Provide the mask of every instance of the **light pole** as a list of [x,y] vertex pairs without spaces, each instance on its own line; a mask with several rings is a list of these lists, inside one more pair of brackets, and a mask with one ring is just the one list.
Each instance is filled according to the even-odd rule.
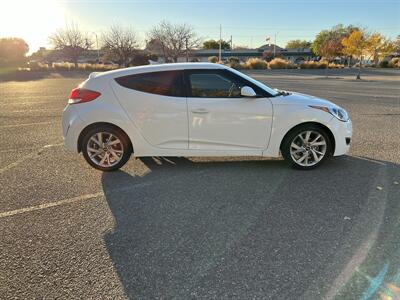
[[221,56],[222,44],[221,46],[222,42],[222,27],[220,23],[220,32],[219,47],[219,63],[221,60],[221,58],[222,54]]
[[100,57],[99,48],[98,41],[98,37],[96,32],[92,32],[95,36],[96,40],[97,56],[97,63],[100,63]]

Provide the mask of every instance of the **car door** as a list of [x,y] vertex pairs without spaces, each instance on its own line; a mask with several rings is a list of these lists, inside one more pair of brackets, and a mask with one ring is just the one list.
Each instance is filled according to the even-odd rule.
[[113,89],[119,101],[128,114],[130,118],[145,139],[152,145],[160,148],[177,149],[188,149],[188,129],[187,102],[183,84],[183,71],[177,70],[172,71],[162,71],[134,74],[117,78],[112,83]]
[[[220,69],[208,69],[206,70],[189,70],[185,71],[185,79],[188,97],[189,135],[189,149],[208,150],[259,150],[267,148],[272,124],[272,105],[265,92],[248,81],[233,73],[228,70]],[[240,91],[243,86],[251,86],[259,96],[250,98],[246,97],[242,97]]]

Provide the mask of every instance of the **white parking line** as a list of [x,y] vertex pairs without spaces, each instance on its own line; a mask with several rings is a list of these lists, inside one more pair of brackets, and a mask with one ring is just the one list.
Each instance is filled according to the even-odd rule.
[[39,112],[59,112],[59,113],[63,110],[61,109],[28,109],[24,110],[18,110],[10,111],[6,111],[7,115],[9,113],[22,113]]
[[[354,157],[358,159],[363,160],[374,163],[385,166],[387,166],[387,164],[383,162],[372,159],[365,157],[354,155]],[[349,159],[345,156],[343,156],[347,159]]]
[[[100,192],[92,193],[74,197],[55,201],[41,204],[33,206],[23,208],[9,211],[0,212],[0,218],[2,218],[29,212],[50,208],[82,201],[89,200],[105,196],[105,193],[102,191]],[[152,184],[152,182],[143,182],[132,185],[129,185],[118,189],[112,190],[106,193],[108,195],[118,193],[129,192],[130,190],[148,186]]]
[[9,211],[1,212],[0,214],[0,218],[8,217],[11,216],[23,213],[35,211],[58,206],[66,204],[70,204],[75,202],[93,199],[101,196],[105,196],[103,192],[100,192],[96,193],[88,194],[71,198],[61,200],[53,202],[46,203],[34,206],[18,209]]
[[16,161],[0,169],[0,175],[9,170],[17,166],[21,163],[28,159],[33,157],[33,156],[37,155],[37,152],[33,152],[27,155],[22,157]]
[[0,128],[8,128],[21,127],[25,126],[42,125],[46,125],[60,123],[58,122],[36,122],[34,123],[28,123],[20,124],[4,125],[0,126]]
[[21,105],[33,105],[44,104],[48,104],[55,103],[50,101],[44,102],[38,102],[30,101],[28,102],[21,102],[5,103],[0,103],[0,106]]
[[28,159],[33,157],[43,150],[48,148],[62,146],[63,144],[64,143],[60,143],[58,144],[54,144],[46,145],[40,148],[33,152],[22,157],[16,161],[0,169],[0,174],[4,173],[4,172],[9,170],[17,166],[21,163]]

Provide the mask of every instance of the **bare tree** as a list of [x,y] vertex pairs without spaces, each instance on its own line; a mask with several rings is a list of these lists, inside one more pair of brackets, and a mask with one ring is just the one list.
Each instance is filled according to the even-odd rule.
[[187,59],[189,51],[199,46],[200,42],[191,26],[187,24],[173,24],[167,21],[162,21],[151,30],[148,35],[150,40],[154,41],[158,41],[161,47],[165,61],[169,61],[170,58],[175,62],[177,62],[179,56],[186,55]]
[[79,56],[85,51],[91,48],[92,42],[88,35],[79,29],[75,23],[63,29],[59,29],[49,37],[50,42],[56,50],[60,50],[62,56],[75,64],[75,67],[77,67]]
[[113,25],[107,32],[103,34],[102,39],[103,44],[103,48],[106,52],[106,54],[111,60],[115,60],[121,65],[126,66],[135,54],[137,51],[138,44],[138,40],[134,31],[132,28],[124,28],[119,26]]

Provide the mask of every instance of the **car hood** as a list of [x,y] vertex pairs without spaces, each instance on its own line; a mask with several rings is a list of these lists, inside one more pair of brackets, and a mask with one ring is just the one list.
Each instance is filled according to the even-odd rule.
[[323,99],[309,95],[300,93],[292,92],[286,92],[290,94],[277,97],[276,98],[276,103],[279,104],[285,104],[304,105],[308,105],[325,106],[329,107],[336,106],[335,104],[325,99]]

